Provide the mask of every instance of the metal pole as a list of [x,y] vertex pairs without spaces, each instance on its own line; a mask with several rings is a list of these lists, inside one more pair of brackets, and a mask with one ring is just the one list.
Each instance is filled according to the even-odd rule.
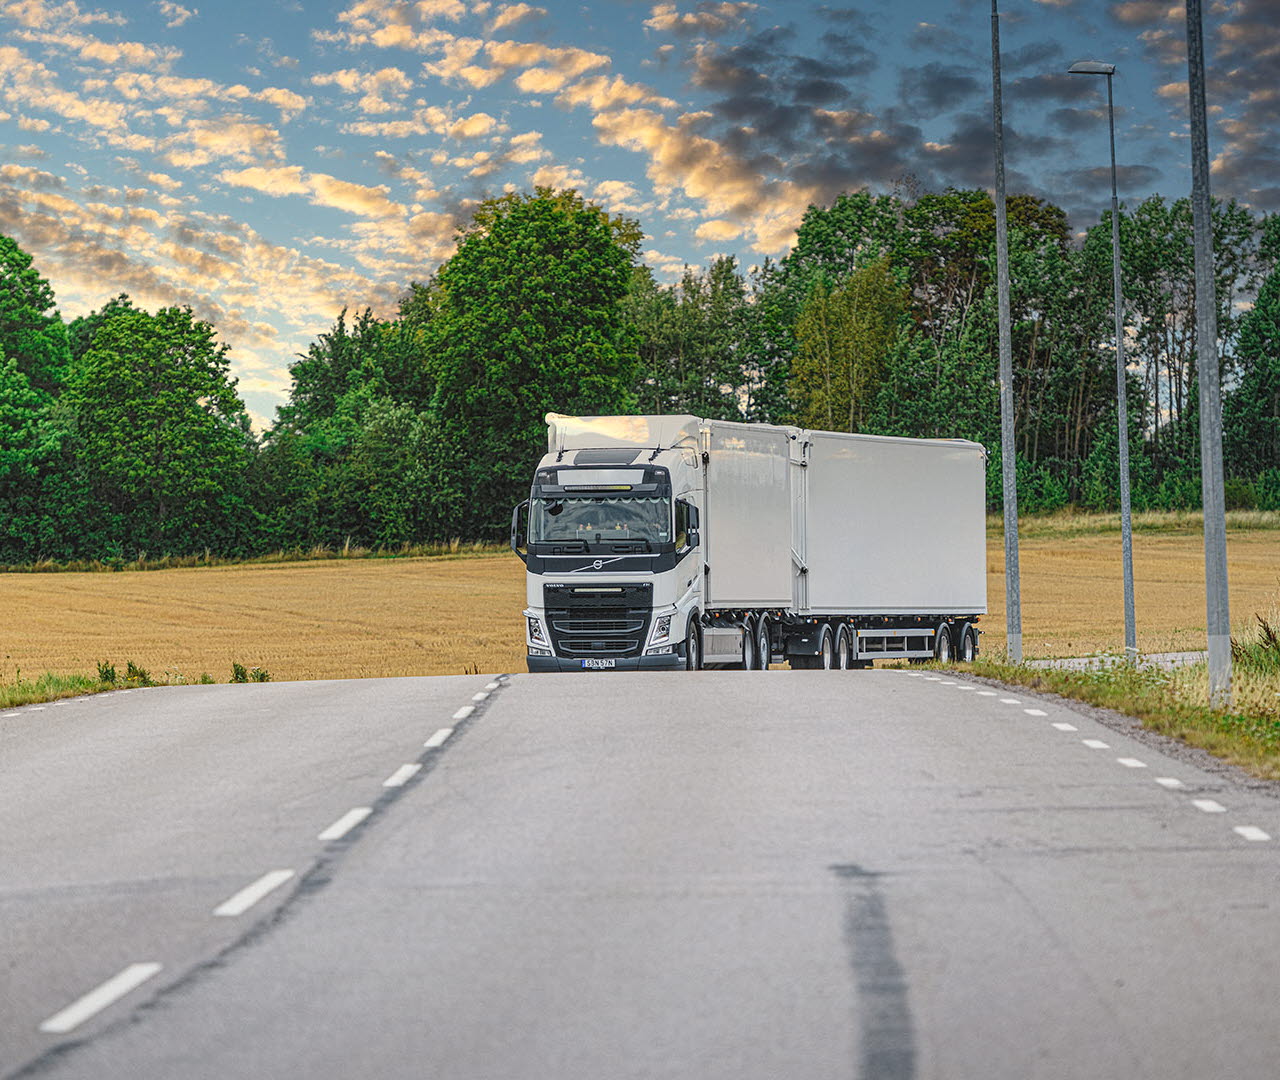
[[1122,535],[1122,553],[1124,588],[1125,640],[1126,657],[1129,663],[1136,663],[1138,655],[1137,643],[1132,552],[1131,506],[1126,367],[1124,343],[1124,304],[1121,276],[1121,258],[1115,142],[1115,132],[1111,73],[1106,74],[1107,85],[1110,146],[1113,275],[1113,300],[1115,324],[1119,468]]
[[1010,296],[1002,111],[998,1],[992,0],[991,28],[993,87],[993,126],[995,153],[995,207],[996,227],[1000,394],[1006,597],[1007,650],[1010,661],[1016,664],[1022,661],[1022,639],[1020,595],[1013,386],[1010,319]]
[[1222,420],[1218,358],[1207,131],[1202,23],[1200,0],[1187,0],[1186,15],[1192,157],[1192,201],[1195,249],[1196,348],[1199,389],[1201,458],[1206,580],[1206,600],[1210,701],[1217,708],[1231,705],[1231,663],[1222,443]]

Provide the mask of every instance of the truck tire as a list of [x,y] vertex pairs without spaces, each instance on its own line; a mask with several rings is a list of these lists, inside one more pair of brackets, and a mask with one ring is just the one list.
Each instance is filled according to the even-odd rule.
[[968,663],[973,662],[977,655],[977,636],[976,631],[970,623],[963,623],[958,627],[955,659],[961,662]]
[[743,658],[740,664],[730,666],[744,670],[755,670],[757,666],[756,655],[756,642],[754,621],[749,615],[744,621],[742,629],[742,648]]
[[853,665],[853,649],[848,627],[842,623],[836,632],[835,655],[835,661],[833,666],[840,670],[849,670]]
[[947,624],[943,623],[937,629],[935,636],[934,659],[943,663],[950,662],[953,657],[951,630]]
[[702,670],[702,655],[700,626],[698,616],[696,612],[689,617],[686,632],[686,645],[685,650],[686,670]]
[[762,615],[756,625],[756,654],[757,670],[768,670],[771,659],[771,647],[769,629],[767,621]]
[[825,670],[831,670],[835,665],[835,645],[831,628],[829,624],[823,624],[820,636],[816,667]]

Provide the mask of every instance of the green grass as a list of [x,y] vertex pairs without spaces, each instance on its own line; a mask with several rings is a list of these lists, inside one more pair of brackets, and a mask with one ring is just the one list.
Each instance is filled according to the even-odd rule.
[[0,564],[0,573],[44,573],[141,571],[208,567],[347,560],[415,558],[463,558],[479,554],[489,554],[509,551],[507,544],[454,540],[448,542],[428,543],[369,548],[347,542],[340,547],[316,546],[305,549],[284,549],[256,556],[240,557],[223,556],[210,552],[182,556],[164,555],[152,557],[144,553],[135,559],[98,559],[59,561],[48,559],[18,564]]
[[[1040,539],[1067,538],[1091,535],[1119,534],[1121,529],[1120,513],[1104,513],[1065,509],[1048,513],[1019,516],[1019,534],[1021,538]],[[1149,511],[1133,513],[1131,521],[1134,533],[1151,535],[1199,533],[1203,531],[1203,514],[1199,511]],[[1226,515],[1227,531],[1280,531],[1280,511],[1230,511]],[[989,514],[987,518],[987,535],[1002,535],[1003,521],[999,514]]]
[[1239,658],[1233,666],[1232,705],[1226,708],[1210,707],[1207,665],[1203,663],[1167,671],[1144,665],[1132,666],[1119,661],[1097,669],[1081,671],[1013,665],[1001,656],[979,658],[972,664],[954,667],[1005,683],[1081,701],[1137,718],[1146,728],[1196,746],[1263,779],[1280,779],[1280,643],[1265,620],[1259,619],[1261,626],[1253,639],[1233,642],[1233,652]]
[[47,673],[34,680],[18,678],[11,682],[0,682],[0,707],[5,709],[96,693],[116,688],[114,684],[106,683],[95,676],[79,675],[64,676]]

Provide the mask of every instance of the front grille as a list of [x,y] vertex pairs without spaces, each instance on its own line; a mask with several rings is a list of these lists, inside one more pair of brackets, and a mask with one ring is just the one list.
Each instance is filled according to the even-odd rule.
[[652,588],[648,583],[640,585],[614,586],[544,585],[544,599],[551,642],[556,654],[563,657],[615,657],[638,656],[643,652],[650,624]]

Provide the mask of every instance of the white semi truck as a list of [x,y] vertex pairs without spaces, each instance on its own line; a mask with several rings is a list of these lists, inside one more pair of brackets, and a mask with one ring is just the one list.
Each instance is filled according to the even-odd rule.
[[687,415],[576,417],[547,414],[549,451],[536,467],[530,497],[513,512],[511,543],[527,567],[526,643],[529,671],[730,667],[761,669],[784,659],[794,668],[868,668],[875,659],[973,658],[978,650],[978,619],[986,610],[984,449],[964,440],[915,440],[706,420]]

